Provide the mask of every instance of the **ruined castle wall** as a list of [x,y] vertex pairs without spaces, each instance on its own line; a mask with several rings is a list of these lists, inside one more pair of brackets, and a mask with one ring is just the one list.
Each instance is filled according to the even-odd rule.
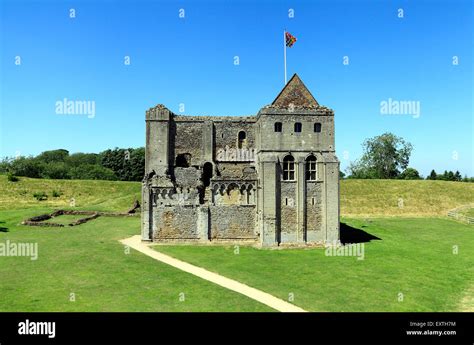
[[[331,112],[328,112],[310,116],[309,115],[285,114],[280,116],[276,115],[261,115],[258,120],[260,127],[260,133],[261,137],[259,145],[259,150],[270,151],[286,151],[290,150],[299,151],[334,151],[334,118]],[[275,122],[283,123],[281,132],[275,132]],[[301,123],[301,132],[295,132],[295,123]],[[315,132],[315,123],[321,123],[321,132]]]
[[[228,120],[222,120],[222,117],[217,121],[208,120],[208,117],[203,117],[199,119],[195,117],[175,116],[176,120],[172,122],[170,130],[171,153],[173,154],[172,162],[176,165],[176,157],[181,154],[185,154],[189,153],[191,156],[191,165],[201,165],[212,158],[219,161],[217,157],[220,151],[227,147],[237,149],[239,145],[239,132],[245,132],[245,138],[241,144],[242,148],[246,148],[250,149],[255,148],[255,121],[242,118],[238,118],[241,120],[236,120],[229,117]],[[203,154],[208,146],[214,148],[209,157],[204,157]],[[207,126],[211,126],[208,129],[213,132],[211,135],[205,135]],[[239,161],[238,156],[236,158],[231,161]],[[213,142],[205,142],[206,139]]]
[[326,237],[327,241],[333,242],[339,240],[339,219],[340,215],[339,204],[339,162],[332,162],[326,164],[326,173],[325,180],[327,184],[327,192],[326,203],[327,201],[326,216],[327,228]]
[[156,227],[153,236],[155,240],[168,240],[177,239],[181,240],[190,239],[199,239],[197,226],[198,212],[198,208],[193,206],[184,206],[179,205],[171,207],[154,207],[154,223]]
[[186,168],[176,167],[174,170],[175,181],[177,187],[194,189],[200,185],[201,185],[201,171],[193,167]]
[[256,205],[223,205],[221,206],[210,206],[210,216],[211,230],[210,239],[223,239],[227,240],[234,239],[242,240],[255,239]]
[[[187,153],[191,154],[191,165],[197,165],[201,164],[203,157],[202,158],[203,136],[203,130],[204,122],[174,121],[172,126],[171,135],[172,151],[174,155],[173,161],[176,166],[176,159],[177,155]],[[174,144],[174,151],[173,148],[173,142]]]
[[[339,164],[334,149],[334,111],[320,105],[295,75],[272,104],[261,109],[257,116],[234,117],[228,116],[199,116],[177,115],[160,105],[147,111],[146,178],[143,189],[142,238],[160,241],[187,240],[194,241],[259,240],[263,246],[272,246],[278,243],[298,243],[337,240],[339,236]],[[295,181],[282,181],[281,162],[289,152],[295,159]],[[317,163],[317,181],[305,181],[305,160],[311,153],[315,156]]]
[[313,242],[314,241],[324,241],[324,234],[322,230],[322,189],[321,182],[306,181],[306,225],[307,241]]
[[249,148],[255,148],[255,122],[239,121],[221,121],[219,122],[214,122],[215,134],[215,147],[216,151],[222,149],[223,149],[227,146],[237,148],[238,142],[238,135],[240,131],[244,131],[246,135],[246,141],[245,145]]
[[238,179],[245,178],[256,178],[256,171],[254,171],[254,164],[250,162],[241,162],[237,163],[231,162],[221,162],[217,165],[221,178],[234,178]]
[[281,211],[280,232],[281,242],[297,242],[297,236],[296,232],[297,226],[297,209],[296,190],[297,186],[296,182],[282,181],[280,184],[281,195],[280,202]]

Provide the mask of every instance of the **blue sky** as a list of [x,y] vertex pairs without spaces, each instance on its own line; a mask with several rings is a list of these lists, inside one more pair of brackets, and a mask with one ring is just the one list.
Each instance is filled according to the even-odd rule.
[[[414,148],[410,164],[425,175],[431,170],[459,170],[463,174],[474,175],[473,148],[473,1],[341,1],[174,1],[20,1],[0,0],[0,92],[0,156],[33,155],[46,150],[61,148],[74,152],[99,152],[108,148],[145,146],[145,110],[161,102],[178,114],[179,104],[184,103],[186,115],[255,115],[261,107],[272,102],[283,86],[283,32],[285,28],[299,39],[287,52],[288,77],[297,72],[319,103],[335,109],[337,153],[344,169],[350,161],[360,157],[364,139],[389,131],[411,142]],[[55,104],[62,99],[95,101],[96,116],[56,114]],[[407,114],[381,115],[380,103],[389,100],[420,102],[420,117]],[[343,65],[343,56],[349,56],[349,65]],[[125,56],[130,56],[130,65],[124,64]],[[70,18],[70,9],[75,9],[75,18]],[[289,9],[294,9],[294,18],[289,18]],[[458,57],[458,65],[453,65],[453,55]],[[239,65],[234,64],[234,56],[239,56]],[[180,9],[184,9],[185,18],[180,18]],[[403,9],[403,18],[399,18],[399,9]]]

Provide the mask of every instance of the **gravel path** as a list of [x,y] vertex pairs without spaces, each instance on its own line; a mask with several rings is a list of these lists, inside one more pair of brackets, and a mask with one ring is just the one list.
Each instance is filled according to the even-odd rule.
[[141,241],[140,235],[138,235],[119,241],[123,244],[153,258],[154,259],[201,278],[228,289],[237,292],[266,305],[280,312],[305,312],[305,310],[267,293],[236,281],[225,277],[215,273],[164,254],[150,248],[148,244]]

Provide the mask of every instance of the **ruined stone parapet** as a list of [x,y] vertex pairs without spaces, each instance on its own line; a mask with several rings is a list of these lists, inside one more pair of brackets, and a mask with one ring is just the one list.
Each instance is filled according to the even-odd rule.
[[234,122],[248,123],[252,123],[256,121],[256,116],[252,115],[244,116],[214,116],[204,115],[200,116],[192,115],[186,115],[182,114],[178,115],[174,114],[172,119],[177,122],[203,122],[207,121],[218,122],[229,122],[236,123]]
[[172,112],[162,104],[155,105],[157,106],[151,108],[146,111],[146,120],[150,121],[151,120],[157,120],[168,121],[172,115]]

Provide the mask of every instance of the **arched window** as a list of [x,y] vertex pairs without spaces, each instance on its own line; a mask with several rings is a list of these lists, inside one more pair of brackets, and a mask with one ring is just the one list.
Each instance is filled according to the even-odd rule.
[[282,123],[280,122],[275,122],[274,127],[274,131],[277,132],[282,132]]
[[315,181],[316,179],[316,158],[312,155],[306,159],[306,180],[309,181]]
[[314,132],[318,133],[321,132],[321,123],[314,123]]
[[302,130],[302,124],[298,122],[297,121],[294,125],[294,131],[297,132],[301,132]]
[[295,165],[293,156],[289,155],[286,155],[283,161],[283,180],[287,181],[291,181],[295,179]]
[[240,148],[240,149],[246,146],[246,132],[244,131],[240,131],[238,134],[238,148]]

